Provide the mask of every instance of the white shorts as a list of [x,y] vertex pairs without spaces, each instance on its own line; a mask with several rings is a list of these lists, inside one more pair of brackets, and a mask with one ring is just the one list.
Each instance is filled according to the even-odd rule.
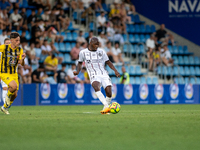
[[101,82],[100,83],[102,87],[103,85],[104,90],[107,86],[112,86],[111,80],[109,76],[107,75],[100,75],[102,76],[97,75],[95,76],[91,76],[90,79],[91,84],[95,81]]
[[6,83],[2,80],[1,79],[1,83],[2,89],[4,87],[8,87]]

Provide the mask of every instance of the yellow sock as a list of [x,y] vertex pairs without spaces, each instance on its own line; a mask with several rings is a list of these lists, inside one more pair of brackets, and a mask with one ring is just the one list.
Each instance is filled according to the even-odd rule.
[[14,93],[15,92],[11,93],[8,89],[8,91],[7,95],[10,99],[11,97]]
[[10,106],[7,106],[4,102],[4,106],[3,104],[4,108],[8,108]]
[[10,106],[11,106],[14,101],[10,101]]
[[[7,99],[4,101],[6,101],[4,105],[5,108],[8,108],[11,104],[10,100],[12,95],[15,93],[13,91],[13,93],[8,90],[8,92],[5,99]],[[12,101],[12,103],[13,103],[13,102]],[[6,104],[7,104],[7,105],[6,106]]]

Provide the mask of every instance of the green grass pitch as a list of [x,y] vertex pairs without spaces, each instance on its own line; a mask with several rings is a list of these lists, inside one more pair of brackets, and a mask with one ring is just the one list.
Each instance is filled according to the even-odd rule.
[[121,110],[118,114],[102,115],[99,113],[103,106],[98,105],[96,106],[28,106],[12,107],[10,110],[10,115],[5,115],[0,112],[0,150],[15,150],[74,150],[200,150],[200,105],[121,105]]

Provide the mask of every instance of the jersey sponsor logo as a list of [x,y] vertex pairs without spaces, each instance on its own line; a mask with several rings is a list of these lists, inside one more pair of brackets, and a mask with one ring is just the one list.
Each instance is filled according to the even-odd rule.
[[79,84],[75,84],[74,88],[75,94],[77,98],[82,98],[84,94],[84,84],[77,83]]
[[164,89],[162,84],[156,84],[154,88],[154,94],[157,100],[159,100],[163,97],[164,93]]
[[171,84],[170,87],[170,91],[169,89],[170,93],[170,97],[173,99],[176,99],[178,97],[179,93],[179,88],[177,84]]
[[57,91],[60,98],[62,99],[66,97],[68,93],[68,87],[66,83],[59,83],[57,87]]
[[42,85],[41,83],[40,91],[43,99],[48,99],[50,95],[51,92],[51,88],[49,84],[43,83]]
[[139,95],[142,100],[145,100],[148,96],[149,93],[148,86],[147,84],[141,84],[139,88]]
[[90,91],[93,98],[96,99],[98,98],[93,87],[91,85]]
[[124,97],[127,99],[130,99],[132,97],[133,93],[133,88],[131,84],[126,84],[128,85],[124,85],[123,90]]
[[186,98],[189,99],[191,99],[193,96],[194,90],[193,89],[193,85],[191,84],[186,84],[184,89]]
[[[112,98],[115,99],[117,95],[117,86],[118,85],[114,84],[112,86]],[[110,78],[109,79],[110,81]]]

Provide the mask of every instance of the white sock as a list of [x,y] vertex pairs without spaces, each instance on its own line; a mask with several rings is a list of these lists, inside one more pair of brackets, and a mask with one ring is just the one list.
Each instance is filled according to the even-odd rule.
[[99,92],[95,92],[100,101],[103,103],[104,107],[109,107],[109,106],[104,96],[101,91],[97,91]]
[[112,98],[113,97],[107,97],[106,95],[106,100],[108,104],[109,105],[110,105]]
[[5,104],[5,99],[8,91],[6,90],[2,90],[2,95],[3,101]]

